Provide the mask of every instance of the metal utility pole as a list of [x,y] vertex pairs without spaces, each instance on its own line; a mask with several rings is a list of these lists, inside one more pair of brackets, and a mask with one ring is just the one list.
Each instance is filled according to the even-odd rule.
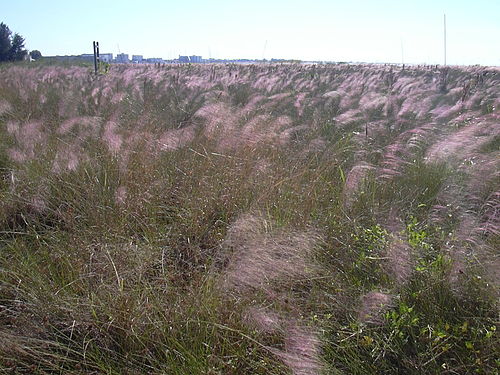
[[404,68],[404,57],[403,42],[401,38],[401,57],[402,65]]
[[96,42],[96,57],[98,68],[100,68],[100,59],[99,46],[99,42]]
[[94,59],[94,63],[95,73],[97,76],[98,70],[99,50],[99,47],[98,42],[94,41],[93,43]]
[[445,67],[447,63],[446,60],[446,16],[444,13],[444,65]]

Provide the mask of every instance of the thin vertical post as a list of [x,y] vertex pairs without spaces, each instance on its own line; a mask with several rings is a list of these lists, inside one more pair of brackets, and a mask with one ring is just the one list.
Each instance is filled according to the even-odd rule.
[[[97,67],[97,71],[99,71],[100,65],[100,61],[99,46],[99,42],[96,42],[96,57]],[[97,72],[96,73],[97,75]]]
[[97,67],[97,48],[95,40],[93,43],[94,58],[94,62],[95,74],[97,75],[98,68]]
[[446,16],[444,13],[444,65],[445,67],[447,63],[446,60]]
[[404,57],[403,42],[401,38],[401,54],[402,66],[404,66]]

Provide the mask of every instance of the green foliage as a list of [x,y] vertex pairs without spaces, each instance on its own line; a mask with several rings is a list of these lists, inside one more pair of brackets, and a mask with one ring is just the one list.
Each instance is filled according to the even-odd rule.
[[410,219],[406,227],[406,233],[408,238],[408,242],[412,247],[424,250],[427,252],[432,250],[432,245],[427,242],[428,237],[428,233],[426,231],[418,221],[416,217],[410,215]]
[[380,286],[389,284],[389,280],[382,266],[382,262],[384,255],[384,251],[388,243],[389,233],[378,224],[376,224],[367,228],[363,227],[358,227],[351,233],[352,243],[350,249],[353,258],[349,273],[352,277],[351,282],[357,287],[362,287],[369,290],[373,286]]
[[20,61],[24,60],[27,55],[27,51],[24,48],[24,42],[25,42],[24,38],[20,35],[16,33],[15,33],[12,39],[10,53],[10,61]]
[[38,50],[34,50],[30,51],[30,56],[33,60],[37,60],[43,57],[42,56],[42,55],[40,51]]
[[[445,283],[433,277],[425,276],[419,273],[411,282],[394,307],[384,314],[384,323],[378,326],[367,326],[354,322],[344,326],[332,325],[325,349],[325,356],[328,362],[337,363],[336,368],[352,374],[377,373],[398,374],[442,373],[444,371],[461,371],[465,373],[489,374],[494,372],[497,366],[495,353],[499,347],[494,313],[491,312],[492,301],[474,298],[474,303],[466,297],[454,294]],[[484,311],[490,311],[490,315],[484,315]]]
[[16,33],[12,36],[12,33],[7,25],[2,22],[0,25],[0,62],[11,61],[20,61],[24,60],[27,55],[27,52],[24,48],[24,44],[25,40],[20,34]]
[[9,55],[11,48],[11,34],[12,34],[8,26],[2,22],[1,24],[0,22],[0,62],[9,60]]

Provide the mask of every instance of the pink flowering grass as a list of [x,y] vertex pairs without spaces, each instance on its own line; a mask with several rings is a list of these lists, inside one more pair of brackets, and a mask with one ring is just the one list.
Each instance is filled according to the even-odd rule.
[[29,373],[313,374],[330,373],[387,374],[493,373],[496,368],[498,303],[499,167],[498,68],[330,64],[265,64],[115,65],[96,77],[91,67],[38,63],[0,66],[0,350],[0,372]]

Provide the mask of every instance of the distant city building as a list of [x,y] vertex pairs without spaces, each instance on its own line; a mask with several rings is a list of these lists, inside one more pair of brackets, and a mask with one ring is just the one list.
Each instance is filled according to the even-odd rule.
[[88,61],[93,61],[94,57],[94,54],[82,54],[78,56],[81,59]]
[[135,63],[142,63],[143,61],[143,55],[132,55],[132,62]]
[[179,57],[178,62],[183,63],[199,63],[203,62],[202,56],[198,56],[194,55],[190,56],[183,56],[179,55]]
[[100,56],[100,61],[103,62],[109,63],[112,62],[113,58],[113,54],[111,53],[101,53]]
[[[130,63],[131,60],[134,63],[166,64],[187,63],[217,63],[221,64],[234,63],[241,64],[262,63],[285,64],[295,64],[299,63],[304,64],[313,64],[332,63],[334,62],[310,61],[305,61],[273,58],[269,60],[265,59],[233,59],[213,58],[203,59],[202,56],[194,55],[179,55],[178,59],[165,60],[162,58],[155,57],[151,58],[144,58],[143,55],[132,55],[132,59],[129,61],[129,55],[124,53],[118,54],[114,60],[112,53],[101,53],[100,58],[101,62],[112,63]],[[94,54],[80,54],[82,55],[59,56],[49,56],[43,58],[45,59],[54,59],[67,61],[78,60],[93,62]],[[340,64],[338,61],[336,64]]]
[[162,63],[165,61],[161,58],[148,58],[144,60],[148,63]]
[[129,61],[129,55],[124,53],[119,53],[121,54],[117,54],[116,58],[116,62],[119,63],[128,63]]
[[52,59],[61,61],[65,61],[80,60],[82,59],[81,55],[57,55],[55,56],[44,56],[44,59]]

